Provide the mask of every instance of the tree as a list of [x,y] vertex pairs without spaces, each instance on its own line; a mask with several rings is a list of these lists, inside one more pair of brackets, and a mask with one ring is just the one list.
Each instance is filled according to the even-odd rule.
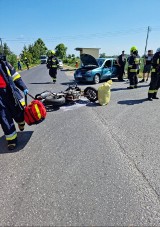
[[41,40],[40,38],[36,40],[34,44],[30,44],[28,47],[28,49],[25,45],[24,47],[21,55],[24,60],[24,57],[27,57],[29,59],[30,63],[35,63],[39,60],[41,55],[46,55],[47,51],[47,48],[42,40],[42,38]]
[[7,60],[13,67],[14,65],[15,70],[17,67],[17,56],[15,54],[11,54],[7,56]]
[[8,62],[11,62],[9,63],[15,67],[17,66],[17,56],[14,54],[12,52],[8,46],[7,43],[4,43],[2,46],[2,54],[4,54],[5,55]]
[[70,58],[72,58],[71,54],[68,54],[68,58],[72,59]]
[[64,44],[58,44],[55,48],[56,52],[56,56],[61,59],[64,59],[66,56],[67,46],[66,48]]
[[33,58],[32,53],[29,52],[30,45],[28,49],[25,45],[24,47],[21,54],[21,59],[24,63],[24,59],[26,56],[30,63],[34,62],[33,61]]
[[101,53],[100,56],[100,58],[106,58],[106,54],[105,53]]
[[42,39],[39,38],[34,44],[33,46],[34,48],[34,52],[36,49],[36,51],[39,56],[37,56],[39,59],[40,55],[46,55],[47,50],[47,46],[46,48],[45,44]]
[[12,53],[10,49],[6,43],[4,43],[3,48],[3,54],[6,56],[13,54]]

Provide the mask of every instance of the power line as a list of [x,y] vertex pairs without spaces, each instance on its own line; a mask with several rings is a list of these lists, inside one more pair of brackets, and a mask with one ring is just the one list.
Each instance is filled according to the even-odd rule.
[[[142,27],[140,28],[130,29],[114,31],[103,33],[97,33],[87,34],[83,34],[68,36],[63,36],[45,37],[40,38],[43,39],[46,41],[50,42],[57,41],[61,39],[67,39],[67,41],[77,39],[95,38],[103,38],[117,36],[124,35],[128,35],[132,33],[139,33],[144,32],[146,31],[146,27]],[[30,42],[39,38],[40,37],[30,37],[24,38],[21,37],[12,39],[7,38],[3,38],[5,41],[10,42],[20,42],[24,43],[26,42]]]

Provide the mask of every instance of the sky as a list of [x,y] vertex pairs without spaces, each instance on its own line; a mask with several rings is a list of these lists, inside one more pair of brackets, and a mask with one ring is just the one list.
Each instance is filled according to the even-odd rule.
[[79,52],[74,49],[78,47],[91,48],[100,48],[100,53],[104,53],[109,56],[121,54],[123,49],[128,55],[132,46],[137,46],[139,54],[143,56],[147,38],[147,30],[149,26],[147,49],[151,49],[155,52],[160,45],[160,0],[99,0],[0,0],[0,37],[3,43],[7,43],[11,51],[19,56],[25,44],[27,46],[34,43],[38,38],[41,38],[45,44],[47,48],[53,50],[58,44],[63,43],[67,48],[67,54],[74,54],[79,57]]

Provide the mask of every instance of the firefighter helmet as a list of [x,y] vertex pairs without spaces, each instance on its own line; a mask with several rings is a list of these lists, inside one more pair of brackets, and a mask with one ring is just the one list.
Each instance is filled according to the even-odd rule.
[[156,52],[160,52],[160,47],[158,48],[157,48]]
[[54,55],[55,55],[55,51],[53,50],[51,50],[51,54]]
[[130,52],[138,51],[137,47],[136,46],[132,46],[130,50]]

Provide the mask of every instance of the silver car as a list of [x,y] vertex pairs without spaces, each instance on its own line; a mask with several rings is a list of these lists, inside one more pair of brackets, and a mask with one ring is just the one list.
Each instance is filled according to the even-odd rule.
[[59,63],[59,68],[62,69],[63,69],[63,61],[60,59],[58,59]]

